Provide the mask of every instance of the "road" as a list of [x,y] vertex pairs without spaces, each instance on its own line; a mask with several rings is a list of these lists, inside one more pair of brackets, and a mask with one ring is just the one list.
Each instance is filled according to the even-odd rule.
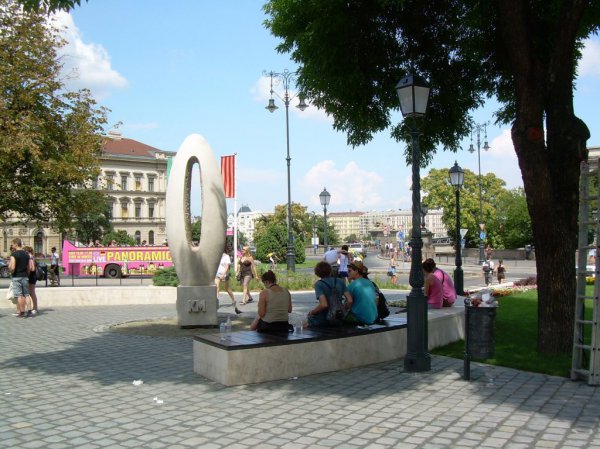
[[[73,278],[66,276],[61,279],[61,286],[93,287],[98,286],[127,286],[152,285],[151,277],[143,277],[133,276],[121,279],[89,278]],[[505,260],[506,271],[506,281],[511,282],[531,276],[536,274],[535,261],[517,260]],[[484,285],[481,270],[474,260],[466,260],[463,266],[464,276],[464,285],[466,290],[482,287]],[[389,259],[383,258],[374,253],[370,253],[364,261],[374,280],[385,278],[389,264]],[[402,262],[397,265],[399,283],[408,286],[409,282],[410,262]],[[437,259],[438,266],[452,276],[455,268],[453,257],[443,256]],[[0,278],[0,289],[9,287],[10,279]],[[307,255],[307,259],[320,260],[322,256]],[[313,273],[311,268],[296,270],[300,272]],[[40,288],[45,288],[45,282],[37,282]]]

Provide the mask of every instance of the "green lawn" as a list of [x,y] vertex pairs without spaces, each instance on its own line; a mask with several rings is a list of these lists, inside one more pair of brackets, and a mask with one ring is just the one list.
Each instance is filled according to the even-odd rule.
[[[495,359],[481,360],[489,364],[514,368],[516,369],[565,377],[570,377],[571,361],[571,353],[556,355],[542,355],[537,353],[537,289],[500,298],[496,316],[495,337]],[[463,359],[464,355],[464,340],[431,351],[434,354]],[[586,314],[591,314],[591,304],[586,304]]]

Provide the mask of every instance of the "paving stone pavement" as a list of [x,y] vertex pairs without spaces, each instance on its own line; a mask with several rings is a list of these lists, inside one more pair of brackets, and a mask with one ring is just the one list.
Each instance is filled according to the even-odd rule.
[[[340,448],[508,448],[556,448],[567,449],[600,448],[600,389],[567,379],[472,363],[472,382],[462,381],[462,361],[433,355],[430,373],[404,373],[402,360],[352,370],[237,387],[225,387],[192,373],[192,342],[190,338],[158,338],[117,334],[106,330],[106,324],[176,315],[174,306],[156,306],[66,307],[45,310],[36,318],[18,319],[11,316],[12,309],[0,309],[0,448],[259,448],[263,449]],[[140,379],[145,383],[136,387],[131,382]]]

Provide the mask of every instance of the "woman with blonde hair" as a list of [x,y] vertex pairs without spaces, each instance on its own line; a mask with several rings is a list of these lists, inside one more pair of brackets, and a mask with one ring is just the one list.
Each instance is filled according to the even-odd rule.
[[250,246],[244,246],[242,255],[238,261],[238,265],[236,271],[236,277],[243,287],[243,294],[241,304],[243,305],[253,301],[249,289],[249,285],[253,277],[258,279],[258,275],[256,269],[255,261],[250,250]]

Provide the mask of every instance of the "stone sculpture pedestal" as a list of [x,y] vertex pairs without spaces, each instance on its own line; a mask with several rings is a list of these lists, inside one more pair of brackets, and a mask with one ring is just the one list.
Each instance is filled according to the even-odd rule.
[[176,305],[178,320],[178,325],[182,328],[216,327],[218,325],[217,312],[218,305],[217,294],[215,285],[207,286],[177,286],[177,296]]
[[436,255],[435,252],[435,247],[432,242],[433,233],[425,228],[421,229],[423,243],[422,254],[423,260],[431,258],[435,260]]

